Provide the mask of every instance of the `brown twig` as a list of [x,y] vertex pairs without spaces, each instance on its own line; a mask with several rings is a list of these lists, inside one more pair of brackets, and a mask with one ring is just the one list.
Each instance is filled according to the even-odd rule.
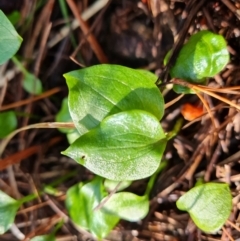
[[229,0],[221,0],[223,4],[227,6],[228,7],[230,11],[232,11],[239,20],[240,20],[240,16],[239,11]]
[[89,27],[87,23],[83,20],[79,12],[78,13],[78,8],[74,2],[73,0],[67,0],[67,2],[74,15],[76,19],[78,19],[79,24],[82,30],[85,35],[89,35],[86,38],[91,46],[98,59],[100,63],[107,63],[108,61],[108,60],[103,51],[101,47],[95,37],[92,33],[89,33]]
[[20,162],[24,159],[27,158],[41,150],[42,150],[43,146],[47,146],[46,145],[49,147],[54,145],[62,140],[62,138],[61,137],[58,137],[51,139],[48,143],[39,145],[36,145],[28,148],[21,151],[17,152],[10,156],[0,160],[0,171],[3,170],[9,166]]
[[61,91],[62,89],[58,87],[57,87],[55,88],[54,88],[43,93],[37,96],[32,97],[27,99],[12,103],[13,104],[10,104],[0,107],[0,111],[4,111],[10,109],[16,108],[33,102],[38,101],[38,100],[46,98]]
[[214,167],[214,165],[217,161],[217,159],[219,156],[221,152],[221,145],[219,142],[218,145],[215,150],[213,155],[209,163],[204,177],[204,181],[206,182],[210,181],[210,177]]
[[[188,87],[189,88],[193,89],[193,90],[202,92],[211,96],[219,100],[228,104],[232,107],[234,107],[239,110],[240,110],[240,106],[231,101],[230,101],[224,97],[221,96],[214,93],[213,92],[213,91],[218,92],[222,90],[218,89],[211,88],[211,92],[209,89],[209,87],[206,87],[201,85],[197,85],[187,82],[183,81],[179,79],[173,79],[172,82],[173,83]],[[228,88],[225,88],[225,92],[226,94],[226,89]],[[236,87],[239,88],[239,86]]]

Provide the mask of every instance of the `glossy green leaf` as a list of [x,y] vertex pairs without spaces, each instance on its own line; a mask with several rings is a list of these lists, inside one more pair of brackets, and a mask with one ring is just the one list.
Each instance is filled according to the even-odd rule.
[[21,203],[7,195],[7,194],[1,191],[0,192],[0,234],[3,234],[10,228],[14,221],[16,214],[17,211],[21,205]]
[[220,183],[208,183],[206,184],[200,185],[193,188],[182,196],[179,199],[176,204],[179,209],[189,212],[191,217],[198,228],[208,233],[212,233],[218,231],[223,225],[226,221],[230,215],[232,206],[232,199],[230,190],[228,184]]
[[191,36],[189,40],[182,48],[174,65],[170,71],[171,77],[174,78],[174,77],[197,83],[201,83],[208,77],[212,77],[221,71],[226,65],[229,61],[229,53],[227,49],[227,45],[225,40],[223,36],[205,30],[197,33]]
[[5,137],[9,134],[16,129],[17,125],[17,119],[16,115],[14,111],[8,111],[4,112],[1,112],[0,115],[0,138],[4,138]]
[[167,141],[165,135],[157,118],[150,113],[140,110],[131,110],[113,115],[104,119],[98,127],[85,134],[76,140],[63,154],[67,155],[93,172],[98,175],[113,180],[121,181],[141,179],[152,175],[157,169],[160,163]]
[[128,192],[119,192],[121,193],[116,193],[112,195],[103,207],[103,211],[111,213],[115,215],[116,215],[122,219],[133,222],[136,222],[144,218],[147,214],[149,210],[149,201],[147,197],[145,196],[139,196],[135,194]]
[[2,11],[0,9],[0,64],[2,64],[6,62],[9,59],[16,53],[20,46],[22,41],[22,39],[18,34],[11,23]]
[[115,191],[116,187],[117,187],[116,193],[117,192],[123,190],[131,185],[132,182],[130,181],[121,181],[119,185],[119,181],[109,180],[110,179],[105,179],[104,182],[104,186],[105,188],[108,192]]
[[156,116],[159,121],[164,114],[164,100],[159,90],[154,83],[157,79],[155,75],[121,66],[104,64],[105,65],[98,65],[65,74],[64,77],[66,78],[69,90],[69,109],[73,122],[81,135],[85,133],[89,130],[95,128],[104,118],[113,114],[128,110],[139,109],[147,111]]
[[74,223],[82,228],[89,230],[93,235],[100,239],[105,237],[115,226],[119,222],[119,218],[114,215],[107,213],[102,211],[102,209],[94,210],[99,204],[102,200],[107,194],[103,186],[102,182],[102,178],[96,176],[92,181],[86,184],[80,183],[70,188],[67,192],[66,202],[66,206],[69,212],[70,216]]
[[40,80],[32,74],[31,74],[27,72],[27,73],[24,74],[23,86],[24,90],[31,94],[37,95],[42,93],[43,89],[42,91],[42,84]]
[[158,76],[157,76],[153,73],[147,70],[143,69],[136,69],[137,72],[138,70],[141,74],[145,75],[146,79],[147,78],[154,83],[156,83],[157,79],[158,81]]
[[51,234],[47,235],[45,235],[37,236],[31,239],[30,241],[56,241],[55,235]]

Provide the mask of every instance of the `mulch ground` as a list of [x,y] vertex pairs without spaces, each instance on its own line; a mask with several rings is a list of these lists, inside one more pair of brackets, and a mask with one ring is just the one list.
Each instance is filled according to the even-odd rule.
[[[19,113],[18,127],[41,122],[53,122],[63,99],[68,93],[63,74],[72,70],[101,63],[119,64],[135,68],[143,68],[156,73],[165,84],[170,80],[169,69],[174,62],[181,46],[196,32],[206,29],[224,36],[227,42],[231,58],[229,63],[220,74],[209,80],[209,86],[216,87],[240,86],[240,2],[228,0],[201,0],[197,1],[191,0],[114,0],[110,1],[66,0],[68,14],[65,18],[59,1],[52,0],[44,1],[38,0],[12,1],[0,0],[0,7],[6,14],[20,10],[21,18],[15,27],[24,40],[17,56],[28,71],[41,79],[45,91],[37,100],[22,89],[23,74],[10,62],[0,68],[0,111],[12,109]],[[210,240],[237,240],[240,236],[238,229],[239,223],[240,143],[240,115],[236,109],[227,107],[225,103],[208,96],[204,96],[211,108],[216,108],[213,115],[216,126],[215,130],[208,115],[191,122],[184,120],[183,127],[167,147],[164,158],[168,160],[168,167],[159,177],[152,192],[149,215],[141,222],[133,223],[121,221],[106,239],[115,241],[162,240]],[[16,217],[15,224],[8,232],[0,236],[1,241],[27,240],[37,235],[48,234],[61,219],[68,220],[64,203],[66,190],[77,182],[90,180],[94,175],[73,161],[59,154],[68,147],[67,138],[56,129],[35,129],[22,132],[13,138],[5,150],[0,165],[0,189],[17,199],[40,190],[45,186],[62,177],[67,177],[56,185],[59,195],[42,194],[38,199],[23,206]],[[205,181],[223,181],[229,183],[232,191],[234,207],[225,228],[214,235],[206,234],[199,231],[190,219],[188,214],[177,210],[175,203],[179,196],[192,187],[201,178]],[[183,119],[182,114],[186,104],[197,108],[202,104],[195,95],[187,95],[166,110],[165,115],[161,122],[166,132],[171,130],[178,120]],[[70,221],[66,221],[57,233],[57,241],[84,240],[93,240],[86,232],[76,229]],[[138,180],[128,189],[139,194],[143,193],[146,186],[146,180]],[[172,90],[163,90],[166,103],[178,97]],[[164,55],[172,48],[174,53],[167,66],[163,66]],[[238,95],[231,95],[227,93],[221,96],[239,103]],[[92,7],[94,3],[98,3],[98,9]]]

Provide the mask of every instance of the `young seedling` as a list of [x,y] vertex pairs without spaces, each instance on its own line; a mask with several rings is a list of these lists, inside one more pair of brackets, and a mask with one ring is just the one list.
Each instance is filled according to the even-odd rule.
[[[18,129],[7,137],[0,147],[0,155],[5,148],[9,140],[20,131],[32,128],[76,128],[78,135],[75,140],[71,139],[69,148],[62,153],[70,157],[97,175],[93,180],[87,183],[78,183],[67,191],[66,206],[73,221],[77,225],[92,232],[97,238],[103,238],[111,231],[121,218],[131,221],[137,221],[145,217],[148,212],[148,198],[157,174],[164,166],[165,162],[160,163],[168,140],[177,133],[165,134],[160,124],[161,119],[164,113],[164,98],[155,84],[156,76],[149,72],[141,70],[136,70],[116,65],[98,65],[65,74],[69,90],[68,107],[62,106],[71,114],[64,116],[64,111],[56,118],[73,122],[61,123],[40,123]],[[226,102],[239,109],[235,104],[214,93],[207,87],[200,86],[195,84],[205,84],[207,77],[213,76],[222,70],[229,59],[225,40],[220,36],[207,31],[203,31],[191,37],[188,43],[183,47],[175,64],[170,71],[173,81],[175,91],[183,93],[194,93],[203,92]],[[207,232],[214,232],[223,226],[231,211],[231,194],[227,184],[208,183],[194,188],[179,199],[177,205],[180,209],[188,211],[198,227]],[[128,181],[128,185],[134,180],[150,177],[147,189],[144,196],[138,196],[132,193],[122,192],[112,193],[111,197],[107,198],[108,194],[103,185],[103,177],[118,182],[124,182]],[[2,232],[6,231],[13,221],[14,216],[21,202],[9,198],[2,198],[13,204],[13,214],[10,221],[3,227]],[[2,202],[0,209],[4,212],[6,203]],[[204,206],[209,199],[215,202],[208,203],[209,210]],[[230,93],[235,93],[236,89],[232,88]],[[208,218],[208,214],[211,210],[211,219]],[[52,238],[52,234],[45,238]],[[209,112],[208,105],[204,103]]]

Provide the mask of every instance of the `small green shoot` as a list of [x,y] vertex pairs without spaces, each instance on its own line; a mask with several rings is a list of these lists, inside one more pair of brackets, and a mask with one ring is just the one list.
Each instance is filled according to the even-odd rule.
[[210,233],[214,233],[220,229],[224,224],[229,217],[231,212],[232,204],[232,198],[230,190],[228,184],[222,183],[209,183],[205,184],[199,185],[193,188],[182,196],[181,196],[177,202],[177,207],[181,210],[189,212],[192,219],[199,229],[203,230],[205,232]]
[[[70,147],[62,153],[70,157],[97,175],[91,182],[76,184],[67,191],[66,206],[73,221],[76,225],[90,231],[97,239],[102,239],[114,228],[121,218],[130,221],[138,221],[148,215],[149,205],[149,196],[158,173],[166,166],[166,162],[161,161],[168,140],[174,137],[181,127],[182,122],[177,123],[171,133],[165,134],[159,122],[164,114],[164,98],[155,84],[156,76],[148,71],[131,69],[123,66],[105,64],[94,66],[65,74],[66,79],[69,90],[69,97],[63,101],[61,109],[56,119],[65,123],[40,123],[21,128],[13,132],[17,124],[15,113],[11,111],[0,113],[0,139],[11,133],[0,146],[0,155],[11,138],[20,131],[32,128],[58,128],[68,135]],[[231,94],[236,93],[237,88],[226,88],[217,90],[194,84],[195,83],[205,84],[208,78],[220,72],[226,65],[229,60],[229,56],[226,43],[222,36],[206,31],[201,31],[191,37],[187,44],[181,50],[175,64],[170,70],[174,90],[179,93],[195,93],[202,99],[199,92],[203,92],[221,100],[240,110],[240,106],[212,92],[226,93],[224,91],[229,90]],[[231,193],[227,184],[208,183],[196,186],[181,197],[177,202],[178,208],[188,212],[197,226],[205,232],[215,232],[223,226],[230,214],[232,205],[231,200]],[[0,57],[0,65],[11,58],[25,76],[23,86],[25,90],[32,94],[38,94],[42,92],[42,86],[40,80],[28,72],[18,60],[13,56],[19,48],[22,40],[0,9],[0,37]],[[29,195],[17,201],[0,191],[0,234],[6,232],[12,224],[17,211],[21,204],[34,199],[37,195]],[[140,196],[129,192],[118,192],[130,185],[133,180],[145,178],[151,176],[144,195]],[[36,236],[30,241],[55,241],[55,234]],[[103,184],[103,177],[110,179]],[[116,191],[108,196],[106,189],[111,192]],[[210,112],[208,105],[204,102],[205,107]],[[61,128],[73,128],[67,131]],[[51,191],[58,191],[46,188],[46,190]]]
[[10,228],[14,221],[16,214],[17,210],[18,210],[22,203],[12,198],[0,190],[0,230],[0,234],[3,234]]
[[26,91],[31,94],[36,95],[41,94],[42,92],[42,86],[41,81],[32,74],[28,72],[26,73],[24,73],[23,87],[25,91]]
[[5,137],[9,134],[16,129],[17,125],[17,119],[16,115],[14,111],[7,111],[5,112],[1,112],[0,115],[0,139],[4,138]]
[[[86,184],[80,183],[70,188],[67,193],[66,205],[72,219],[79,226],[88,230],[99,238],[103,237],[116,225],[120,218],[133,222],[139,221],[147,215],[149,210],[149,195],[153,187],[155,179],[166,166],[167,162],[163,161],[156,172],[150,177],[145,194],[141,196],[128,192],[110,193],[110,195],[104,190],[103,179],[99,177],[95,177],[92,181]],[[115,189],[110,191],[116,191],[115,188],[119,183],[105,179],[105,184],[109,184]],[[107,215],[113,215],[114,223],[108,222]],[[129,185],[129,182],[125,182],[125,186]],[[98,233],[94,230],[99,228]],[[96,218],[97,223],[93,223]]]
[[56,241],[55,235],[53,234],[50,234],[46,235],[36,236],[29,241]]
[[42,93],[43,90],[41,81],[35,76],[27,71],[20,61],[15,57],[12,57],[12,60],[16,66],[20,69],[24,76],[23,85],[24,90],[31,94],[37,95]]
[[11,12],[8,16],[7,14],[7,17],[12,24],[13,25],[15,25],[20,21],[21,15],[19,11],[15,11]]
[[67,191],[66,206],[70,215],[70,216],[74,223],[80,227],[90,231],[94,236],[100,239],[104,238],[115,226],[120,220],[117,216],[104,212],[102,209],[93,211],[100,203],[103,198],[107,196],[107,193],[104,188],[102,178],[96,176],[92,181],[86,184],[81,183],[77,184],[72,187]]
[[[197,33],[191,36],[188,42],[184,45],[180,51],[175,64],[170,70],[170,74],[172,78],[177,78],[182,79],[189,82],[195,83],[206,84],[206,78],[212,77],[219,73],[226,65],[229,61],[229,53],[227,49],[227,45],[225,40],[222,35],[215,34],[209,31],[204,30]],[[190,90],[183,86],[175,85],[174,90],[178,93],[195,93],[191,90]]]

